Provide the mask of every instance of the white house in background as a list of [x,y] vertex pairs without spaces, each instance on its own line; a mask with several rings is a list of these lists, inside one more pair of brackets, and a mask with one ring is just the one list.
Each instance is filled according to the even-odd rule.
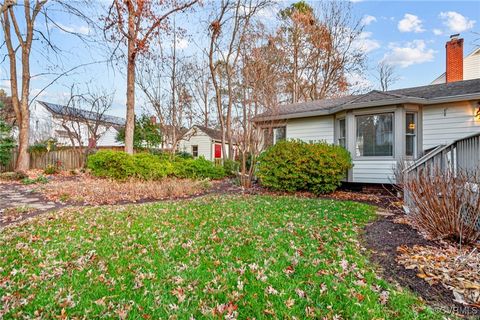
[[[35,101],[30,110],[30,143],[32,144],[52,138],[56,140],[60,145],[69,146],[73,146],[69,136],[68,131],[64,126],[79,128],[80,135],[83,147],[93,144],[85,121],[95,122],[99,123],[98,133],[100,137],[96,143],[96,147],[119,147],[124,145],[115,140],[120,128],[125,125],[125,120],[122,118],[104,114],[102,115],[89,111],[41,101]],[[75,114],[79,116],[71,121],[65,120],[70,117],[74,118]]]
[[[196,158],[202,156],[206,159],[212,161],[223,158],[221,143],[222,139],[221,131],[197,125],[195,125],[187,131],[178,145],[178,151],[190,153]],[[228,151],[228,144],[226,144],[227,153]]]
[[458,34],[451,36],[451,40],[446,43],[446,72],[445,72],[434,80],[431,84],[447,83],[447,77],[449,78],[449,82],[461,80],[468,80],[480,78],[480,48],[478,48],[465,57],[463,55],[463,39],[458,38]]
[[[256,125],[261,128],[274,128],[274,142],[279,138],[300,139],[306,141],[324,141],[344,146],[351,153],[354,167],[348,172],[347,182],[364,183],[394,183],[394,169],[399,161],[417,159],[437,146],[448,144],[475,134],[480,134],[480,79],[462,81],[462,72],[455,71],[454,66],[458,67],[462,64],[456,63],[447,67],[446,83],[423,86],[382,92],[375,90],[365,94],[279,106],[277,110],[264,113],[255,118]],[[480,154],[472,153],[470,157],[471,161],[480,164]],[[456,42],[460,40],[453,36],[451,42]],[[451,48],[458,49],[447,44],[447,51]]]

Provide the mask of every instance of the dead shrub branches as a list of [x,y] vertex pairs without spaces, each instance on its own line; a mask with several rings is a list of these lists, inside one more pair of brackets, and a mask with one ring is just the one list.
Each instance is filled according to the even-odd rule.
[[433,169],[427,170],[419,170],[416,174],[410,173],[403,181],[406,199],[411,208],[411,219],[416,226],[434,239],[443,239],[457,241],[461,243],[471,243],[480,239],[480,176],[479,171],[474,172],[470,171],[453,172],[448,170]]

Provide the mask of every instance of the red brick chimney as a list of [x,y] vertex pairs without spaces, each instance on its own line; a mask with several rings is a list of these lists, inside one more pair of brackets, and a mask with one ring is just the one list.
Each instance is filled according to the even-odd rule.
[[150,119],[151,123],[155,125],[157,121],[157,118],[155,116],[151,116]]
[[450,36],[450,41],[447,42],[445,46],[446,48],[446,82],[449,83],[449,82],[462,81],[463,79],[463,39],[459,38],[459,34],[455,34]]

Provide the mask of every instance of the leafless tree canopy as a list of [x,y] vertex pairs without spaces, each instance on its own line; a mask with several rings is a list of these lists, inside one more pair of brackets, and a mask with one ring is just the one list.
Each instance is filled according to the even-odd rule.
[[380,87],[382,91],[388,91],[394,83],[396,83],[399,79],[399,78],[396,73],[394,66],[384,61],[381,61],[378,65],[376,71],[377,74],[376,77],[380,83]]

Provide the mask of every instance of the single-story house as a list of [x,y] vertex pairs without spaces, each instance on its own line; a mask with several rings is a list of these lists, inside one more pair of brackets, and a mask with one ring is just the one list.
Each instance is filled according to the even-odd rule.
[[[83,146],[88,146],[93,144],[97,147],[120,147],[124,144],[115,140],[121,127],[125,126],[125,119],[110,115],[97,113],[90,111],[42,101],[35,101],[30,109],[30,143],[32,144],[50,139],[55,139],[60,145],[67,146],[72,146],[71,135],[79,134]],[[93,143],[89,127],[98,126],[97,130],[98,140]],[[78,139],[74,138],[74,145],[78,144]]]
[[[430,85],[381,92],[376,90],[363,94],[279,106],[276,110],[269,111],[256,117],[256,125],[273,131],[272,143],[282,139],[300,139],[306,141],[324,141],[344,146],[351,154],[354,167],[348,173],[347,181],[362,183],[395,183],[394,171],[399,161],[414,161],[435,148],[480,133],[480,63],[480,50],[475,51],[464,59],[463,54],[463,39],[459,39],[457,33],[446,44],[446,72]],[[476,154],[470,158],[480,163],[480,155]],[[464,74],[468,76],[468,80],[464,78]]]
[[[193,125],[183,136],[178,145],[178,151],[190,153],[196,158],[202,156],[206,159],[212,161],[223,158],[221,142],[222,144],[222,131],[198,125]],[[228,142],[226,145],[226,152],[228,152]]]
[[263,113],[255,119],[257,126],[274,129],[274,143],[282,138],[309,141],[324,141],[344,146],[351,153],[354,167],[348,173],[347,181],[363,183],[394,183],[394,169],[399,161],[417,159],[428,150],[480,132],[480,79],[470,80],[402,89],[383,92],[374,90],[365,94],[279,106],[278,110]]

